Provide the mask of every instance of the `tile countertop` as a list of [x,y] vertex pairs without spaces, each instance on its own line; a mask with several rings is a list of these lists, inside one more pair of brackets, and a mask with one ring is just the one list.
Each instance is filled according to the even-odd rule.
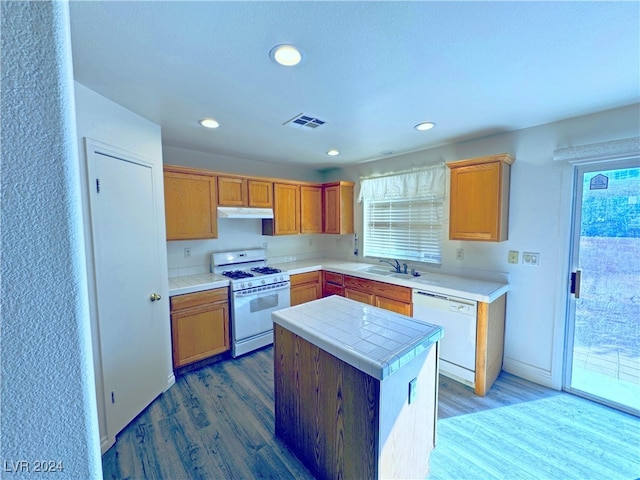
[[[427,291],[443,295],[447,295],[487,303],[491,303],[509,290],[509,283],[483,280],[465,277],[425,272],[419,277],[412,277],[408,275],[404,278],[399,278],[365,272],[361,269],[376,265],[360,262],[342,261],[324,258],[319,259],[301,260],[291,262],[275,263],[269,262],[269,266],[288,271],[291,275],[319,270],[325,270],[413,288]],[[172,296],[228,286],[230,281],[223,276],[207,273],[169,278],[169,295]]]
[[365,272],[361,269],[373,266],[369,263],[341,261],[329,259],[312,259],[281,263],[269,263],[270,266],[288,271],[291,275],[300,273],[304,273],[316,270],[325,270],[408,287],[427,291],[438,294],[452,296],[487,303],[491,303],[509,290],[509,284],[504,282],[498,282],[444,274],[425,272],[418,277],[407,275],[405,279]]
[[220,275],[208,273],[204,273],[202,274],[198,274],[186,276],[169,278],[169,295],[172,296],[190,293],[229,286],[229,279]]
[[331,296],[288,308],[271,313],[274,322],[354,367],[380,380],[385,379],[432,345],[444,335],[442,327],[415,320],[409,317],[388,311],[338,296]]

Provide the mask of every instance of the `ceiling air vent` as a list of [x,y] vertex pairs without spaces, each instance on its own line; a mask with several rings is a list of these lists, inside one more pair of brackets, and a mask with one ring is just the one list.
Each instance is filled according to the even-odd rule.
[[326,122],[312,116],[303,114],[299,114],[283,123],[283,125],[288,125],[297,128],[307,128],[314,129],[321,126],[325,124]]

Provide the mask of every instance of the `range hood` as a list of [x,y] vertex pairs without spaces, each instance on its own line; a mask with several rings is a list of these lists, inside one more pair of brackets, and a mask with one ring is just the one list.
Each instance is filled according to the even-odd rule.
[[238,207],[217,207],[219,218],[237,218],[270,219],[274,218],[273,210],[269,208]]

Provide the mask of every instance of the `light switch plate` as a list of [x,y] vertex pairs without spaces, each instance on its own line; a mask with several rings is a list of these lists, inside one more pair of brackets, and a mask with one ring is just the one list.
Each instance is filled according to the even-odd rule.
[[417,393],[417,378],[415,378],[409,382],[408,403],[411,404],[416,401]]
[[508,263],[514,264],[518,264],[519,260],[519,252],[517,251],[509,251],[508,256]]
[[534,266],[538,266],[539,264],[539,253],[529,252],[523,252],[523,264],[528,265]]

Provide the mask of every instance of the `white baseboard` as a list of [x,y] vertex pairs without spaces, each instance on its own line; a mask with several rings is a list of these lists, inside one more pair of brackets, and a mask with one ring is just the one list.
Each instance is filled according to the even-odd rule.
[[173,371],[172,370],[168,377],[167,382],[167,386],[165,390],[166,391],[172,386],[175,384],[176,379]]
[[550,371],[542,369],[508,357],[505,357],[503,363],[503,370],[507,372],[530,381],[556,390],[560,390],[562,386],[555,385]]
[[102,455],[114,445],[116,440],[115,437],[102,436],[100,440],[101,446],[101,453]]

